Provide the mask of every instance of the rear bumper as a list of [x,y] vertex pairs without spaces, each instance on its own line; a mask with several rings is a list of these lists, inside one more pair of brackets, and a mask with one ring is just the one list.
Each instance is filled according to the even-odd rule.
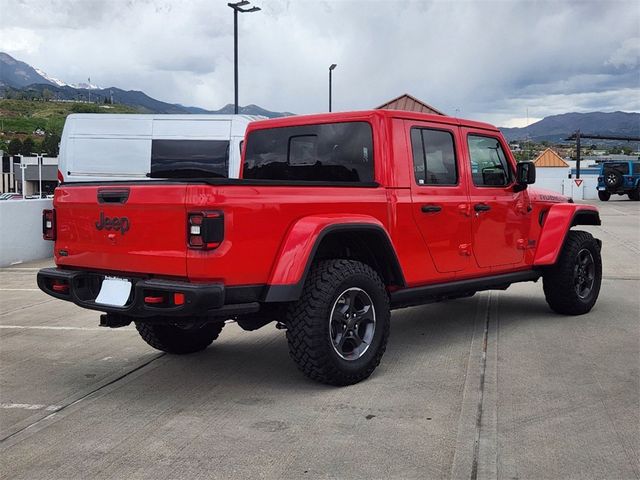
[[[72,302],[81,307],[94,310],[136,318],[155,317],[177,317],[194,316],[229,317],[245,313],[250,313],[260,310],[257,302],[239,304],[225,304],[225,287],[222,283],[196,284],[187,282],[126,277],[132,284],[132,290],[129,299],[125,305],[121,307],[95,303],[104,275],[96,272],[78,271],[53,268],[40,269],[37,275],[38,287],[44,292],[56,298]],[[145,303],[145,296],[165,297],[167,301],[161,305]],[[183,294],[183,303],[177,305],[172,302],[174,293]],[[54,290],[54,285],[68,285],[68,288],[60,287]]]

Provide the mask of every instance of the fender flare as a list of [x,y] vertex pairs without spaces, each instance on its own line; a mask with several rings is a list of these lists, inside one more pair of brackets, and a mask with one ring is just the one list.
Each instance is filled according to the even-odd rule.
[[307,275],[310,269],[317,251],[323,240],[327,235],[337,232],[374,232],[380,236],[393,256],[392,267],[398,274],[403,285],[404,279],[398,258],[389,236],[382,222],[374,217],[366,215],[314,215],[301,218],[295,222],[288,232],[283,242],[271,273],[264,296],[264,302],[284,302],[297,300],[301,295]]
[[534,266],[546,266],[555,264],[566,239],[567,234],[571,227],[578,225],[601,225],[598,209],[594,206],[564,203],[552,205],[547,212],[539,239],[534,261]]

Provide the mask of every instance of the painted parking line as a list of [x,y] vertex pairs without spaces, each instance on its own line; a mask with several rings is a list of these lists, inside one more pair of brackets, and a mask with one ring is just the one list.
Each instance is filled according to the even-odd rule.
[[30,404],[17,403],[0,403],[0,409],[13,409],[36,410],[42,410],[54,412],[61,409],[63,407],[56,405]]
[[34,288],[0,288],[0,291],[40,291],[40,289]]
[[132,328],[120,328],[114,329],[102,327],[82,327],[60,326],[32,326],[10,325],[0,325],[0,329],[13,329],[36,330],[67,330],[90,331],[121,331],[128,332],[135,330]]

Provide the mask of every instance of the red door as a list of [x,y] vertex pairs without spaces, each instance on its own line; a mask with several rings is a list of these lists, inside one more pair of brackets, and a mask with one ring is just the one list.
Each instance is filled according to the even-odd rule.
[[413,215],[436,268],[440,272],[456,272],[464,270],[470,265],[471,245],[471,219],[468,201],[468,182],[465,169],[460,168],[462,160],[458,154],[459,127],[406,120],[405,125],[411,148],[412,169],[413,173],[411,188]]
[[471,177],[469,192],[472,216],[473,253],[479,267],[496,267],[513,265],[523,262],[524,246],[528,237],[529,221],[523,192],[514,192],[514,163],[500,137],[495,133],[466,128],[461,130],[466,145]]

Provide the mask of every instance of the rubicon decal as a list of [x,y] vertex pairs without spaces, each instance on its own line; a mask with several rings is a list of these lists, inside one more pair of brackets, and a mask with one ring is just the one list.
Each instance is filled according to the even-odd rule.
[[95,224],[96,230],[103,230],[101,229],[120,231],[123,236],[130,228],[130,223],[128,217],[109,217],[104,215],[104,212],[100,212],[99,220]]

